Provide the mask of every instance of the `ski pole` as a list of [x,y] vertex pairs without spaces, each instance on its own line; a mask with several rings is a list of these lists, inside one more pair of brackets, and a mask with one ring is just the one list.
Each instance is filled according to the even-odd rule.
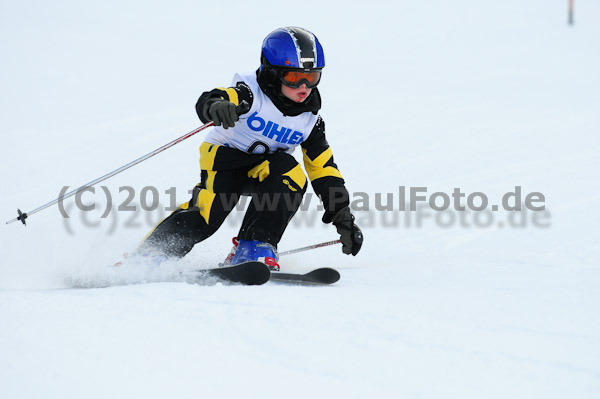
[[281,252],[277,255],[281,256],[288,255],[296,253],[314,249],[327,246],[333,245],[341,243],[341,240],[333,240],[335,241],[330,241],[312,245],[305,247],[295,249]]
[[202,126],[155,150],[115,170],[92,181],[57,198],[29,212],[25,213],[18,209],[18,217],[6,222],[6,224],[9,224],[19,220],[25,225],[26,224],[25,219],[30,216],[72,196],[76,194],[85,188],[91,187],[120,173],[138,164],[175,145],[181,142],[203,130],[213,125],[213,121]]
[[[29,212],[22,212],[19,208],[17,211],[19,216],[6,222],[6,225],[20,220],[26,226],[26,218],[55,204],[76,194],[82,190],[95,185],[116,175],[160,153],[193,136],[203,130],[214,125],[214,122],[211,121],[196,129],[149,153],[113,171],[63,195]],[[243,114],[249,110],[249,105],[244,99],[237,107],[238,114]]]

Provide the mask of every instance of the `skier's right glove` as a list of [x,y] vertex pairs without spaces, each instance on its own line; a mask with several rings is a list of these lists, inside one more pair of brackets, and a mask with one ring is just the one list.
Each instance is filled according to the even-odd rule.
[[237,112],[235,104],[227,100],[219,99],[208,104],[207,115],[209,120],[213,121],[215,126],[221,126],[222,123],[224,130],[234,126],[235,122],[239,121],[239,116]]
[[340,235],[340,239],[343,245],[342,250],[344,254],[351,254],[354,256],[358,253],[361,248],[363,241],[363,236],[361,231],[354,222],[355,218],[351,213],[349,208],[346,207],[341,210],[333,217],[332,222]]

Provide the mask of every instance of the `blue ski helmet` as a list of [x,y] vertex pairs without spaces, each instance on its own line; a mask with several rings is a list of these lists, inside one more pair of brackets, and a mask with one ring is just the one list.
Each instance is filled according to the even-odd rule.
[[278,78],[285,85],[291,87],[300,87],[303,83],[310,87],[316,87],[320,81],[321,71],[325,64],[323,49],[316,36],[308,30],[297,27],[287,27],[277,29],[269,34],[263,41],[261,57],[261,71],[265,71]]
[[265,65],[265,60],[271,67],[294,68],[308,70],[320,69],[325,67],[325,62],[323,49],[319,41],[315,35],[309,31],[305,29],[297,27],[286,27],[277,29],[269,34],[263,41],[262,50],[262,64]]

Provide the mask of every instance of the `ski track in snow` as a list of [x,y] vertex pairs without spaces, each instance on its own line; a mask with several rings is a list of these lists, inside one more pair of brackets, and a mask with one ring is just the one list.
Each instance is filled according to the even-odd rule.
[[[209,3],[148,4],[134,0],[98,5],[65,0],[55,4],[6,3],[0,16],[4,61],[0,66],[1,187],[0,208],[8,221],[18,207],[27,212],[56,197],[64,185],[74,188],[133,160],[199,126],[193,107],[202,91],[229,84],[234,73],[256,69],[262,37],[278,26],[299,25],[315,31],[325,49],[327,64],[320,87],[328,139],[350,191],[370,194],[371,212],[355,212],[366,242],[358,257],[344,257],[338,246],[282,257],[283,268],[300,272],[323,266],[338,267],[343,277],[334,286],[318,287],[271,283],[256,287],[193,284],[193,270],[223,261],[242,216],[233,213],[218,232],[182,260],[157,267],[131,262],[114,269],[122,253],[130,252],[165,213],[112,212],[102,220],[106,198],[85,196],[84,203],[98,199],[98,210],[83,215],[68,201],[69,219],[63,219],[55,207],[31,216],[27,228],[14,224],[0,228],[0,398],[126,398],[136,397],[363,398],[597,398],[600,394],[600,241],[595,224],[599,197],[600,65],[600,6],[591,0],[576,1],[575,27],[566,26],[566,1],[495,2],[457,1],[338,3],[309,2],[289,13],[290,4]],[[428,186],[428,192],[485,192],[493,204],[516,186],[544,193],[548,213],[541,228],[532,224],[533,215],[496,212],[492,226],[478,228],[472,212],[445,227],[432,211],[418,221],[412,213],[374,212],[374,193],[398,193],[398,186]],[[157,187],[162,208],[172,202],[165,190],[175,187],[179,204],[198,180],[200,134],[105,182],[116,207],[126,196],[118,189],[129,185],[137,192],[133,204],[139,206],[142,187]],[[314,199],[309,212],[298,214],[280,244],[281,251],[337,238],[334,229],[321,223]]]

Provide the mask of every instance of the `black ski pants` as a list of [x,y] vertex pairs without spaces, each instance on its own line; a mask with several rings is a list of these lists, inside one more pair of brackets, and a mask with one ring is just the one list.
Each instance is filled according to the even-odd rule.
[[262,241],[277,246],[289,222],[299,207],[307,185],[307,180],[301,167],[292,155],[282,152],[252,158],[251,164],[235,168],[215,171],[219,159],[215,154],[222,148],[230,153],[229,149],[206,143],[201,147],[201,182],[195,186],[191,200],[183,204],[155,227],[140,246],[139,252],[157,252],[176,257],[183,257],[198,243],[206,239],[216,232],[239,201],[241,195],[248,195],[252,197],[238,235],[238,239]]

